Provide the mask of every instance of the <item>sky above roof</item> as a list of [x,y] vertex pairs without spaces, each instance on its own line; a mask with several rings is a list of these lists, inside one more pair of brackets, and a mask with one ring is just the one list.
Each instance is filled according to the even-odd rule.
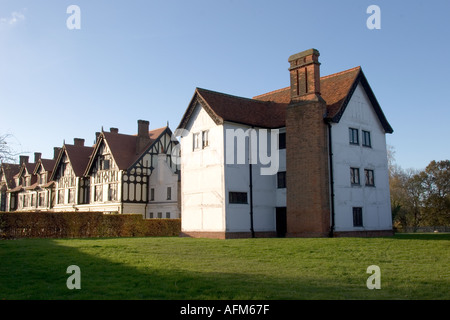
[[[441,97],[449,89],[450,51],[448,14],[450,10],[450,1],[407,1],[321,0],[317,1],[283,0],[279,1],[233,0],[147,1],[65,0],[2,0],[0,5],[0,135],[11,134],[9,141],[14,150],[32,156],[34,152],[41,152],[43,158],[52,158],[54,147],[61,147],[64,140],[71,145],[74,138],[84,138],[87,146],[94,143],[95,132],[112,127],[119,128],[120,133],[137,134],[137,119],[150,120],[150,129],[164,127],[168,121],[172,131],[178,125],[197,87],[249,98],[289,86],[288,59],[290,55],[311,48],[319,50],[322,76],[360,66],[395,133],[387,136],[387,144],[394,146],[396,162],[404,168],[422,169],[432,160],[449,159],[450,101]],[[369,29],[366,22],[374,12],[366,13],[370,4],[380,7],[380,29]],[[69,29],[67,23],[78,17],[80,29]],[[79,16],[67,10],[70,5],[77,5],[80,10]]]

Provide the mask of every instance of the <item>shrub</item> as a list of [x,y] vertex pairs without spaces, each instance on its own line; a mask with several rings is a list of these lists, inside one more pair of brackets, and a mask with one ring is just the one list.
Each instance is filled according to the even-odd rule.
[[180,219],[156,219],[146,220],[139,214],[104,214],[100,212],[0,212],[0,238],[75,238],[98,237],[137,237],[160,236],[177,236],[181,229],[181,223]]

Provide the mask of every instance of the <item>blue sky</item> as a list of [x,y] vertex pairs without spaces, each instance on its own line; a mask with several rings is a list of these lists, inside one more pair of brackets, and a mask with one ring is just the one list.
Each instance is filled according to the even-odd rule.
[[[27,152],[33,160],[33,152],[41,152],[44,158],[53,157],[53,147],[61,147],[64,141],[72,144],[74,138],[84,138],[87,144],[93,144],[96,131],[117,127],[121,133],[136,134],[138,119],[150,120],[150,128],[163,127],[168,121],[171,128],[175,129],[194,93],[195,86],[246,97],[251,97],[289,85],[288,56],[313,47],[320,51],[321,75],[327,75],[360,65],[395,132],[387,137],[387,142],[395,148],[397,163],[404,168],[422,169],[432,160],[449,159],[450,103],[444,96],[450,89],[448,77],[450,70],[450,24],[448,20],[450,1],[320,0],[316,1],[284,0],[275,1],[233,0],[152,1],[124,0],[50,0],[41,1],[1,0],[0,7],[0,134],[11,133],[10,145],[18,152]],[[366,11],[369,5],[379,5],[381,12],[381,29],[369,30],[365,24],[370,15]],[[80,6],[80,30],[69,30],[65,22],[70,16],[66,11],[71,4]]]

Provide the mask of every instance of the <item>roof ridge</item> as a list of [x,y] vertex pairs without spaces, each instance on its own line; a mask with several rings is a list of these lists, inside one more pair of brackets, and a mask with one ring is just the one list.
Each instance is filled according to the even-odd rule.
[[290,88],[288,85],[287,87],[286,87],[279,89],[275,90],[265,93],[255,96],[252,98],[255,99],[261,97],[263,97],[267,95],[269,95],[283,91]]
[[361,66],[356,66],[358,67],[351,68],[346,70],[331,74],[326,76],[320,77],[321,81],[323,79],[325,79],[336,76],[347,73],[354,71],[358,69],[361,69]]
[[211,90],[197,87],[196,89],[206,91],[211,93],[229,97],[253,102],[257,102],[265,104],[271,104],[274,102],[270,101],[266,101],[256,100],[252,98],[243,97],[235,95],[225,93]]

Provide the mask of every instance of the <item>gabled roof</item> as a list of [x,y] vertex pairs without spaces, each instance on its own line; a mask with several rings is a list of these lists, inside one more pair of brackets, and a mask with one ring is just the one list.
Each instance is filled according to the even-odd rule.
[[271,128],[283,127],[285,122],[285,115],[287,103],[281,103],[270,101],[265,101],[246,98],[221,93],[200,88],[196,88],[195,92],[190,104],[181,121],[179,128],[185,128],[191,115],[194,111],[197,103],[200,103],[205,110],[218,125],[226,121],[260,127]]
[[93,165],[94,160],[103,141],[105,141],[109,147],[113,158],[120,170],[126,170],[147,150],[148,150],[159,137],[168,130],[168,126],[152,130],[148,133],[150,139],[148,145],[144,148],[142,152],[137,152],[136,147],[137,135],[130,135],[118,133],[104,132],[103,130],[100,134],[91,157],[85,169],[84,174],[88,175]]
[[39,168],[42,166],[44,169],[46,171],[50,173],[51,173],[56,162],[56,160],[54,159],[44,159],[40,158],[36,163],[36,165],[33,171],[33,174],[37,174],[39,172]]
[[73,170],[76,176],[78,177],[82,176],[92,154],[94,149],[93,147],[83,146],[76,145],[64,144],[59,153],[54,165],[50,180],[55,180],[55,175],[65,152],[69,160]]
[[20,165],[16,164],[2,163],[0,169],[2,171],[6,181],[6,185],[8,189],[12,189],[16,187],[14,177],[18,173],[20,169]]
[[[251,99],[234,96],[198,88],[196,88],[194,95],[180,123],[179,128],[185,128],[198,102],[205,110],[217,124],[227,121],[265,128],[276,128],[285,126],[286,108],[291,103],[290,92],[290,87],[286,87],[275,91],[256,96]],[[344,71],[326,76],[320,78],[320,85],[321,97],[327,102],[327,113],[326,118],[334,122],[338,123],[354,91],[360,82],[363,86],[386,133],[392,133],[393,131],[382,111],[362,71],[361,67],[356,67]]]

